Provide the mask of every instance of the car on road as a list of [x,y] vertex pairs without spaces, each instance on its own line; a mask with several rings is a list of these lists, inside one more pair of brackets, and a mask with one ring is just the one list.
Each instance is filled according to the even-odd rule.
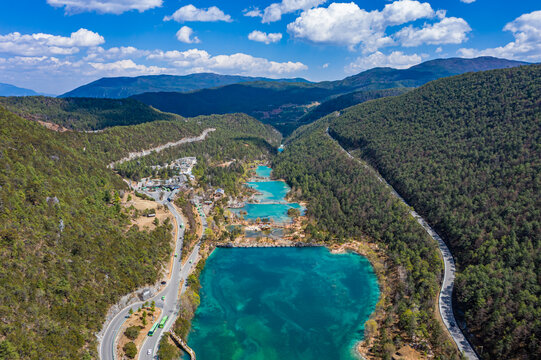
[[165,296],[163,296],[162,295],[161,300],[165,300]]
[[162,281],[161,284],[164,285],[166,284],[166,281]]
[[174,257],[178,257],[178,254],[175,253]]
[[147,351],[147,355],[151,355],[152,353],[152,349],[148,349]]

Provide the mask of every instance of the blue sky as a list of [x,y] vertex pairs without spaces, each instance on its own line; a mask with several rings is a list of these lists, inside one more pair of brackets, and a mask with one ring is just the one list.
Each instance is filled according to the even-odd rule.
[[21,0],[0,2],[0,81],[48,93],[59,94],[104,76],[133,76],[149,74],[184,74],[206,71],[227,74],[238,74],[274,77],[303,77],[314,81],[339,79],[376,66],[403,68],[434,58],[461,56],[466,57],[489,55],[535,62],[541,62],[541,2],[530,0],[510,1],[496,0],[418,0],[370,0],[350,2],[315,0],[279,0],[231,1],[205,0]]

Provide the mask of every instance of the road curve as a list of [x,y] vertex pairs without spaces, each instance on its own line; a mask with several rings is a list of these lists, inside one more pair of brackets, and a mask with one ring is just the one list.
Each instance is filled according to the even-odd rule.
[[140,157],[146,156],[154,152],[160,152],[165,149],[181,145],[187,143],[194,142],[203,141],[209,133],[216,130],[215,128],[206,128],[199,136],[193,137],[183,138],[175,142],[171,142],[152,148],[140,151],[134,152],[129,153],[128,156],[116,161],[111,163],[106,167],[110,168],[114,168],[114,166]]
[[[174,323],[180,311],[180,295],[186,290],[186,279],[196,265],[196,261],[199,253],[201,238],[186,260],[184,266],[181,266],[181,258],[182,244],[180,245],[178,261],[175,261],[175,265],[173,270],[173,274],[167,288],[157,295],[154,299],[158,307],[162,308],[162,314],[160,318],[167,314],[169,318],[164,328],[158,328],[152,337],[146,337],[141,347],[138,358],[140,360],[144,360],[157,359],[157,352],[161,337],[169,331]],[[169,209],[175,216],[179,216],[177,211],[169,202],[165,202]],[[202,219],[203,235],[207,226],[206,218],[202,215]],[[161,300],[161,296],[165,296],[165,301]]]
[[390,189],[391,193],[403,203],[410,208],[410,213],[425,230],[437,243],[444,262],[444,275],[438,301],[439,311],[445,326],[459,350],[464,354],[467,359],[474,360],[479,359],[473,348],[457,325],[452,306],[452,294],[455,277],[455,263],[451,252],[443,240],[421,216],[413,209],[379,173],[377,170],[362,162],[353,156],[346,150],[330,134],[327,126],[326,133],[339,147],[346,155],[374,173],[378,180],[383,183]]
[[[173,318],[167,322],[166,326],[162,329],[158,329],[153,337],[148,337],[141,348],[140,355],[140,359],[150,359],[155,356],[157,345],[162,334],[169,329],[175,318],[178,313],[178,295],[180,286],[184,283],[186,278],[194,264],[199,251],[199,244],[194,249],[183,268],[180,261],[184,235],[184,227],[181,227],[182,219],[174,207],[167,199],[174,195],[175,192],[169,193],[165,192],[163,197],[164,201],[159,201],[160,193],[145,193],[167,207],[175,217],[178,228],[177,237],[175,247],[175,254],[179,255],[174,260],[171,276],[167,285],[164,289],[153,297],[146,300],[150,302],[154,299],[156,306],[162,309],[162,315],[168,315]],[[105,360],[116,360],[116,346],[120,329],[124,323],[129,317],[129,309],[136,311],[145,301],[140,301],[123,308],[110,322],[105,330],[100,342],[99,349],[100,359]],[[148,357],[143,357],[148,351],[147,347],[152,349],[152,355]],[[149,346],[147,339],[153,339],[155,343]],[[188,262],[192,259],[192,263]],[[162,300],[162,296],[166,297]]]

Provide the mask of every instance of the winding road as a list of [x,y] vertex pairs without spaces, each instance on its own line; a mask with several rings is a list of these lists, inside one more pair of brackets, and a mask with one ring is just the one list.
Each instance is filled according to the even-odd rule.
[[215,128],[207,128],[198,136],[194,137],[190,137],[181,139],[175,142],[171,142],[152,148],[140,151],[134,152],[129,153],[128,156],[116,161],[111,163],[106,167],[110,168],[114,168],[114,166],[140,157],[146,156],[154,152],[160,152],[165,149],[181,145],[187,143],[194,142],[203,141],[209,133],[216,130]]
[[[175,195],[175,191],[164,193],[163,201],[159,201],[161,192],[146,193],[160,203],[166,206],[175,217],[178,229],[175,250],[175,254],[178,254],[178,258],[174,258],[171,276],[166,287],[153,297],[146,300],[150,302],[154,300],[157,307],[161,308],[162,312],[160,318],[154,321],[160,320],[164,315],[168,315],[169,318],[164,328],[158,328],[152,337],[146,337],[140,349],[139,359],[152,359],[157,358],[156,354],[161,336],[169,330],[177,317],[180,307],[180,294],[185,288],[185,280],[195,265],[200,246],[200,242],[196,245],[185,262],[183,267],[181,263],[181,253],[183,245],[184,233],[184,229],[180,215],[172,204],[167,199]],[[130,305],[121,310],[109,323],[100,342],[99,351],[101,360],[116,360],[116,346],[120,329],[129,316],[130,309],[136,311],[145,301],[141,301]],[[206,219],[203,219],[203,231],[206,226]],[[150,348],[151,354],[147,354]]]
[[386,185],[390,190],[393,195],[410,208],[410,213],[425,230],[438,244],[444,263],[444,275],[438,301],[439,311],[444,324],[456,345],[466,358],[472,360],[478,360],[479,358],[457,324],[453,311],[452,304],[452,294],[455,277],[455,264],[454,259],[449,249],[443,240],[432,228],[396,191],[379,173],[377,170],[356,158],[340,145],[340,143],[331,136],[327,126],[326,133],[339,147],[346,155],[374,173],[378,180]]

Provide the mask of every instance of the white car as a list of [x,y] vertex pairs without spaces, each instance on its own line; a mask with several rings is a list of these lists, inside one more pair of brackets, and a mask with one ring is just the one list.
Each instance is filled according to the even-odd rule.
[[152,349],[148,349],[147,351],[147,355],[151,355],[152,353]]

